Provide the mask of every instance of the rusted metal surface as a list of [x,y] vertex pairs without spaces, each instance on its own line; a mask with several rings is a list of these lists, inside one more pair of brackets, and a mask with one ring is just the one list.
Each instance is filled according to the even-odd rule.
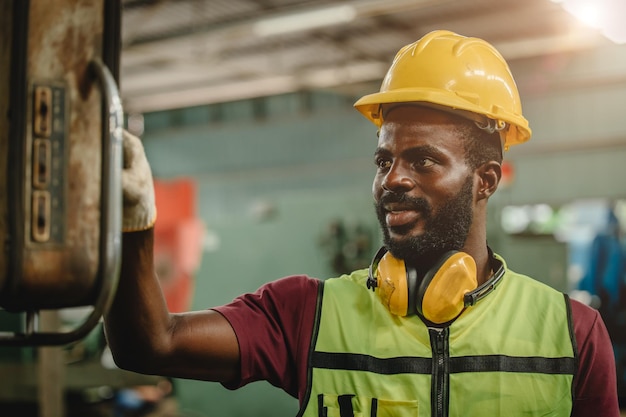
[[9,124],[8,116],[9,98],[8,92],[10,80],[10,59],[12,36],[12,2],[4,0],[0,1],[0,119],[0,240],[0,283],[0,290],[3,288],[6,281],[8,268],[8,253],[6,249],[5,244],[8,228],[8,202],[6,196],[8,195],[7,184],[8,173],[7,168]]
[[[65,146],[51,159],[57,170],[51,181],[65,181],[61,195],[57,197],[65,211],[65,224],[55,226],[63,228],[61,241],[37,242],[32,239],[32,198],[32,169],[26,169],[24,178],[26,219],[23,232],[26,237],[22,263],[22,272],[16,287],[11,309],[45,309],[89,305],[96,297],[100,239],[100,200],[102,140],[101,123],[102,102],[97,80],[89,69],[90,60],[102,54],[103,1],[59,0],[30,0],[27,76],[29,93],[28,121],[32,120],[33,104],[33,86],[49,83],[64,86],[67,106]],[[27,123],[25,147],[26,159],[31,162],[34,136],[31,122]],[[52,204],[53,211],[59,207]]]

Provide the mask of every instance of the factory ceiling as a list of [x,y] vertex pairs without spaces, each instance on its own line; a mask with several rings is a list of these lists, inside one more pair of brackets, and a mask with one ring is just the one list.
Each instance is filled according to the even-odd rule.
[[366,83],[379,83],[398,49],[434,29],[447,29],[466,35],[481,37],[494,44],[510,62],[567,51],[575,51],[609,41],[584,26],[557,3],[549,0],[212,0],[122,0],[122,45],[120,81],[125,111],[139,113],[245,99],[315,89],[326,89],[349,92]]

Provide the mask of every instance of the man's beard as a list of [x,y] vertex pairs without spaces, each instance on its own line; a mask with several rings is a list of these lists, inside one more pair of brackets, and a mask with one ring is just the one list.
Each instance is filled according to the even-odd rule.
[[[458,194],[450,199],[434,214],[429,203],[424,198],[412,198],[403,193],[385,192],[375,205],[377,216],[383,232],[384,244],[394,257],[404,260],[408,264],[416,267],[420,266],[427,269],[446,252],[452,250],[460,250],[466,242],[472,222],[473,216],[472,204],[473,200],[473,178],[469,175]],[[421,213],[425,222],[423,234],[396,241],[390,237],[390,229],[386,226],[384,205],[389,203],[399,203],[412,206],[411,208]],[[402,235],[410,232],[415,223],[409,225],[393,228],[394,233]]]

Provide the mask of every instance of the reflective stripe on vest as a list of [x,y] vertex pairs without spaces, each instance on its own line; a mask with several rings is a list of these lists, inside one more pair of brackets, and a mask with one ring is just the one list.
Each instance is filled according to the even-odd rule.
[[309,361],[309,380],[307,390],[299,416],[312,417],[354,417],[543,416],[569,416],[572,408],[572,383],[577,364],[569,304],[566,296],[534,280],[507,270],[502,282],[495,291],[475,306],[469,308],[449,327],[442,329],[429,329],[417,316],[397,317],[389,313],[374,293],[366,288],[367,271],[357,271],[351,275],[325,281],[320,299],[317,321]]

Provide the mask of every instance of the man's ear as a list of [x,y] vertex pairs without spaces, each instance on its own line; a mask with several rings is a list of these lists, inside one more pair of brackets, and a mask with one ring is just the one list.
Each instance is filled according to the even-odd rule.
[[478,200],[487,199],[496,191],[502,175],[501,163],[494,161],[489,161],[482,165],[476,169],[476,175],[478,179],[478,183],[476,188],[477,196],[476,196]]

